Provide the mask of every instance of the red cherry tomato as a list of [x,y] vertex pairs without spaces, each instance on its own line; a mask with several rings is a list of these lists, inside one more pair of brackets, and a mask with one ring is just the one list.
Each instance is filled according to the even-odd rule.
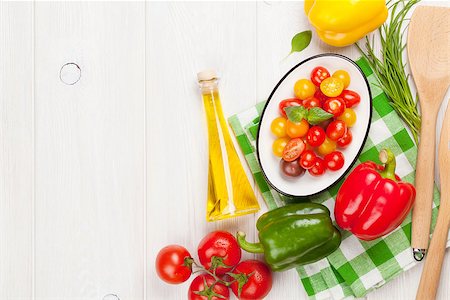
[[343,92],[338,96],[343,99],[347,108],[350,108],[358,105],[359,104],[361,99],[359,94],[357,92],[350,90],[343,90]]
[[[229,300],[230,293],[228,287],[221,283],[216,281],[211,275],[207,274],[201,274],[194,279],[191,283],[188,292],[188,300]],[[215,296],[216,294],[221,296]]]
[[191,256],[187,249],[179,245],[170,245],[161,249],[158,254],[156,260],[155,265],[157,274],[161,279],[167,283],[172,284],[178,284],[186,281],[191,275],[192,271],[191,266],[185,259],[191,258]]
[[225,273],[231,271],[234,266],[238,264],[241,258],[241,249],[238,244],[236,238],[228,232],[224,231],[214,231],[205,236],[201,241],[198,247],[198,255],[200,262],[206,269],[211,270],[217,262],[217,260],[222,261],[224,265],[229,266],[227,267],[218,265],[216,268],[216,274],[220,275]]
[[289,141],[285,148],[283,152],[282,158],[287,162],[290,162],[296,160],[301,154],[304,150],[306,146],[301,138],[294,138]]
[[319,176],[324,174],[326,170],[326,165],[324,161],[324,160],[317,156],[312,167],[308,170],[311,175],[314,176]]
[[314,147],[320,146],[323,142],[325,139],[325,130],[318,126],[314,126],[310,128],[308,132],[307,137],[308,144]]
[[292,98],[283,100],[279,103],[279,111],[282,116],[286,117],[286,113],[284,110],[285,107],[296,106],[302,106],[302,100],[300,100],[296,98]]
[[344,100],[341,99],[343,98],[338,98],[332,97],[334,98],[330,98],[323,103],[323,107],[322,108],[326,111],[334,115],[334,117],[337,117],[341,115],[344,111],[346,107],[345,104]]
[[347,126],[345,122],[341,120],[333,120],[328,126],[326,130],[327,135],[331,140],[336,141],[342,137],[343,137],[347,130]]
[[300,166],[305,169],[309,169],[313,167],[316,157],[316,155],[314,151],[310,150],[305,150],[301,155],[299,161]]
[[327,168],[333,171],[335,171],[341,169],[343,166],[345,161],[342,152],[338,151],[334,151],[329,154],[327,154],[324,158]]
[[346,133],[341,138],[337,140],[337,145],[342,148],[344,148],[348,146],[352,141],[352,134],[350,130],[351,129],[347,129]]
[[316,86],[320,86],[321,82],[325,79],[329,77],[330,77],[330,75],[329,71],[325,68],[321,66],[317,66],[319,67],[314,68],[311,73],[311,80]]
[[320,100],[314,97],[312,97],[304,100],[303,101],[303,106],[307,108],[318,107],[322,106]]
[[323,94],[321,90],[319,89],[317,89],[314,95],[314,97],[320,101],[322,103],[324,103],[329,97]]
[[[234,294],[241,300],[250,300],[263,299],[270,291],[272,287],[272,275],[270,270],[267,265],[260,261],[256,260],[247,260],[240,262],[237,266],[233,271],[234,274],[238,276],[239,279],[233,282],[230,287]],[[239,291],[239,280],[245,283],[244,284]]]

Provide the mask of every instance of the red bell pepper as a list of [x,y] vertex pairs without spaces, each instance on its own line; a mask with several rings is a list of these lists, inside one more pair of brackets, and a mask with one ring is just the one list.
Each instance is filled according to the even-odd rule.
[[413,205],[416,193],[413,185],[409,183],[403,182],[395,175],[395,170],[396,164],[395,157],[390,150],[382,150],[380,153],[380,160],[385,166],[378,165],[371,161],[362,163],[355,168],[343,183],[337,195],[335,206],[335,218],[338,225],[342,228],[350,231],[361,240],[373,240],[389,233],[402,223]]

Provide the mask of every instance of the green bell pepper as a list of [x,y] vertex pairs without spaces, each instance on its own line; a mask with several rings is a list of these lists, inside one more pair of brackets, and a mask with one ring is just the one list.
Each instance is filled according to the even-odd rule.
[[240,246],[243,250],[253,253],[264,253],[265,259],[273,271],[281,271],[307,264],[317,261],[327,256],[333,252],[339,247],[341,240],[341,235],[338,229],[332,223],[330,216],[330,211],[323,205],[315,203],[300,203],[281,207],[263,214],[257,221],[256,226],[259,232],[259,243],[250,243],[245,240],[245,233],[238,231],[237,239]]

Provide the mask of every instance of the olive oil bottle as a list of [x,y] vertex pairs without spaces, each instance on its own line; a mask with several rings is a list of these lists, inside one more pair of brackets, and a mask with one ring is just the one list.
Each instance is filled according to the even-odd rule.
[[207,119],[208,133],[209,157],[208,184],[207,209],[206,217],[207,221],[214,221],[257,212],[260,208],[254,193],[233,144],[222,109],[218,89],[218,79],[214,71],[204,71],[197,74],[204,104]]

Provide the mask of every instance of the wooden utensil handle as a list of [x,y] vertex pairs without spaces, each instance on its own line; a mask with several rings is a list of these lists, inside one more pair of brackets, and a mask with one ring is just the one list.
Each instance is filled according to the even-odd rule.
[[436,134],[436,122],[437,112],[422,113],[421,133],[417,160],[415,181],[416,193],[416,197],[412,217],[412,248],[423,249],[427,249],[428,247],[430,230],[434,180],[434,174]]

